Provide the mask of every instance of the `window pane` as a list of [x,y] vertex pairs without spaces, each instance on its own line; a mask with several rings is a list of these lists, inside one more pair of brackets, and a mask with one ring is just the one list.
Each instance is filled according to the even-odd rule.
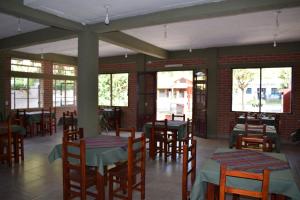
[[284,68],[262,68],[262,87],[261,94],[262,100],[261,112],[269,112],[278,113],[287,112],[291,112],[291,75],[292,71],[291,67],[286,67]]
[[40,87],[40,83],[39,79],[29,79],[29,91],[28,89],[29,95],[29,108],[36,108],[40,107],[39,104],[39,98],[40,96],[39,91]]
[[11,60],[11,71],[27,72],[34,73],[41,73],[42,71],[42,67],[41,62],[35,61],[25,59],[21,59],[13,58]]
[[111,92],[110,88],[111,84],[110,74],[102,74],[98,76],[98,97],[99,105],[111,106],[110,105],[110,100]]
[[75,67],[73,66],[64,65],[60,64],[54,64],[53,67],[53,74],[58,75],[74,76],[75,76]]
[[112,105],[115,106],[128,106],[128,75],[127,73],[124,73],[120,74],[113,74],[112,77]]
[[25,108],[27,108],[27,104],[28,92],[27,78],[11,78],[15,80],[11,83],[13,84],[11,87],[11,93],[14,94],[15,100],[15,105],[14,109]]
[[260,85],[260,70],[259,68],[255,68],[253,69],[233,69],[232,72],[232,111],[242,111],[255,112],[259,112],[259,107]]

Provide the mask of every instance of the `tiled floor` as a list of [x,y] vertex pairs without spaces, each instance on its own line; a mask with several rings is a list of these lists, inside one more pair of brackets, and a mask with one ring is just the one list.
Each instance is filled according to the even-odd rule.
[[[25,199],[44,200],[49,200],[62,199],[62,168],[61,160],[58,160],[51,164],[48,163],[47,157],[53,146],[61,141],[61,133],[58,133],[53,136],[46,136],[42,137],[38,136],[31,138],[25,139],[25,160],[24,164],[15,165],[10,170],[6,165],[0,164],[0,200],[21,200]],[[175,162],[169,161],[166,163],[160,159],[154,160],[156,161],[147,160],[146,173],[146,199],[151,200],[181,200],[181,161]],[[197,139],[198,144],[197,149],[197,168],[200,168],[203,163],[214,151],[217,147],[227,147],[228,145],[227,140]],[[300,146],[295,144],[296,145],[282,145],[282,152],[287,154],[298,185],[300,187]],[[135,199],[141,199],[137,195]]]

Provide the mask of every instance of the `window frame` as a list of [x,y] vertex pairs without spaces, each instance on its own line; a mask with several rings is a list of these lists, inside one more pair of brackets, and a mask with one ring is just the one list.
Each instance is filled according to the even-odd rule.
[[[236,69],[259,69],[259,82],[260,80],[259,86],[260,91],[262,87],[262,69],[275,68],[291,68],[291,91],[290,108],[290,112],[275,112],[277,114],[292,114],[293,112],[294,90],[294,75],[293,70],[294,72],[294,66],[267,66],[255,67],[257,66],[249,67],[244,67],[240,66],[238,67],[231,67],[231,106],[230,111],[233,112],[251,112],[249,111],[237,111],[233,110],[233,104],[232,106],[233,97],[232,99],[233,89],[233,70]],[[259,111],[254,113],[267,113],[273,114],[274,112],[262,112],[261,109],[261,96],[260,94],[259,103]],[[253,93],[253,90],[252,91]]]
[[[53,78],[52,81],[52,106],[54,107],[69,107],[76,106],[77,102],[77,96],[76,89],[77,87],[76,80],[66,79],[57,79]],[[66,100],[68,99],[67,92],[67,85],[72,83],[67,83],[67,81],[73,81],[74,90],[73,91],[73,95],[74,101],[73,99],[73,104],[67,104],[68,101]],[[61,99],[60,104],[59,106],[55,105],[57,104],[55,103],[59,101],[56,101],[56,91],[60,91],[61,94],[64,93],[64,96],[60,98],[65,100],[62,101]],[[60,87],[62,88],[60,90],[56,90],[56,81],[60,81],[64,82],[59,84],[62,86],[63,86],[64,84],[64,88]],[[64,102],[64,104],[61,103]]]
[[[44,100],[43,97],[44,96],[42,91],[41,86],[43,83],[43,79],[39,78],[29,77],[25,77],[11,76],[11,78],[9,79],[11,80],[14,79],[14,88],[15,86],[15,80],[16,78],[20,78],[27,79],[26,82],[26,94],[27,92],[26,101],[27,106],[23,108],[16,108],[16,99],[22,99],[20,98],[16,98],[15,92],[14,94],[12,91],[12,86],[11,81],[10,82],[10,95],[11,93],[10,99],[12,99],[12,94],[14,98],[13,105],[11,100],[10,106],[11,110],[22,109],[29,109],[42,108],[44,103],[43,100]],[[29,79],[35,79],[39,80],[39,87],[37,88],[38,90],[38,107],[30,107],[30,100],[34,98],[30,98],[30,96],[29,89],[30,91],[29,83]],[[36,99],[35,97],[34,99]]]
[[[12,57],[10,60],[10,68],[11,72],[17,72],[26,73],[43,74],[44,70],[44,68],[41,61],[40,61],[29,59],[18,58]],[[18,60],[23,62],[24,60],[28,60],[32,62],[33,64],[33,65],[17,64],[13,64],[13,59],[14,60]],[[26,71],[22,71],[14,70],[12,68],[13,65],[15,66],[19,66],[26,67],[27,70]],[[35,68],[40,70],[36,70],[39,72],[33,72],[28,69],[32,69],[30,68]],[[40,65],[40,67],[36,66],[35,67],[35,63],[41,64]]]
[[[122,73],[106,73],[98,74],[98,106],[103,107],[129,107],[129,79],[130,73],[126,72]],[[113,75],[116,74],[127,74],[127,104],[126,106],[122,105],[113,105]],[[110,79],[109,84],[110,90],[109,90],[110,92],[110,96],[109,94],[110,98],[109,105],[103,105],[99,104],[99,97],[100,99],[99,92],[100,88],[99,87],[99,76],[101,75],[109,75],[109,79]]]
[[[72,65],[64,64],[57,63],[53,63],[52,66],[52,74],[58,76],[68,76],[75,77],[76,75],[76,66]],[[71,70],[63,69],[64,74],[63,72],[63,74],[58,73],[54,73],[54,70],[57,70],[53,68],[55,68],[55,66],[64,67],[62,68],[69,67],[73,68],[73,70]],[[73,71],[74,73],[74,75],[70,75],[66,73],[69,71]]]

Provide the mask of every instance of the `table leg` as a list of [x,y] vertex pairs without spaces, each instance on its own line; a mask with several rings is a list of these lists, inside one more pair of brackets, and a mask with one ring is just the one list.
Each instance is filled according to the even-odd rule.
[[98,171],[97,173],[97,186],[96,184],[97,190],[97,198],[95,199],[100,200],[105,200],[105,182],[104,178],[105,179],[103,175],[101,175]]
[[215,198],[215,185],[211,183],[207,183],[207,200],[214,200]]
[[175,161],[176,161],[176,157],[177,143],[177,131],[173,131],[173,135],[172,150],[172,160]]
[[19,163],[19,144],[20,146],[19,142],[19,138],[15,135],[17,134],[13,134],[13,141],[14,155],[14,159],[15,163]]

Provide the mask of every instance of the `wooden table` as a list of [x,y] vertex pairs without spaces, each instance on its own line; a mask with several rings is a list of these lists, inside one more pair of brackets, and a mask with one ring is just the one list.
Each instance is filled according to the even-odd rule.
[[[240,134],[244,135],[246,133],[245,130],[245,124],[236,124],[233,129],[231,134],[229,138],[229,147],[231,148],[236,145],[237,136]],[[275,145],[275,149],[278,154],[280,151],[280,138],[277,133],[276,128],[273,126],[266,126],[266,136],[268,136],[272,141]],[[254,134],[256,133],[254,132],[250,132]]]
[[[187,130],[187,123],[186,121],[174,120],[168,120],[167,123],[167,127],[168,131],[172,131],[175,135],[174,139],[175,139],[174,143],[177,144],[177,140],[180,140],[184,138],[186,134]],[[152,144],[151,135],[152,122],[148,122],[144,125],[143,129],[145,133],[146,138],[150,138],[149,151],[151,155],[154,152],[153,147],[154,145]],[[172,153],[172,160],[176,160],[176,150],[175,147]],[[165,126],[164,125],[162,122],[161,127]],[[157,124],[155,125],[159,127],[159,124]],[[154,158],[154,156],[150,156],[152,157],[153,160]]]
[[[208,199],[213,199],[216,192],[216,187],[213,186],[219,185],[220,169],[220,162],[212,158],[206,160],[202,168],[197,171],[197,176],[191,192],[191,200],[202,200],[207,199],[205,195],[207,190],[207,195]],[[300,199],[300,193],[296,183],[293,177],[291,169],[284,166],[280,168],[276,165],[270,164],[272,166],[268,166],[268,162],[266,162],[266,158],[260,161],[264,162],[264,167],[271,168],[270,180],[269,191],[270,194],[277,194],[272,196],[278,199],[285,199],[285,197],[289,197],[293,200],[297,200]],[[254,183],[250,180],[244,179],[232,180],[227,183],[234,187],[246,187],[253,190],[260,188],[260,184],[256,182]],[[280,161],[287,162],[285,155],[280,153],[261,153],[262,154],[277,159]],[[215,153],[217,153],[245,151],[246,150],[236,150],[224,148],[218,148]],[[237,159],[242,158],[247,159],[251,163],[250,159],[244,155],[241,154],[239,155],[236,154],[228,157],[232,159]],[[257,161],[253,161],[253,165],[257,164]],[[245,164],[242,162],[236,162],[239,164]]]
[[[19,163],[19,146],[22,146],[22,148],[24,147],[23,140],[26,134],[26,129],[24,127],[17,125],[11,125],[11,129],[13,138],[14,158],[14,162],[17,163]],[[0,126],[0,137],[4,131],[2,131],[8,128],[6,127],[4,127]],[[22,160],[24,160],[24,156],[23,155]]]
[[[114,164],[114,163],[126,161],[128,158],[127,148],[128,144],[128,138],[124,138],[115,136],[99,135],[100,136],[90,137],[84,138],[86,142],[86,166],[93,166],[97,167],[98,171],[97,176],[97,180],[101,188],[97,188],[99,193],[101,194],[101,198],[104,200],[105,196],[104,180],[105,170],[104,170],[106,166]],[[58,144],[53,148],[48,157],[49,162],[52,163],[53,161],[62,157],[62,145]]]

